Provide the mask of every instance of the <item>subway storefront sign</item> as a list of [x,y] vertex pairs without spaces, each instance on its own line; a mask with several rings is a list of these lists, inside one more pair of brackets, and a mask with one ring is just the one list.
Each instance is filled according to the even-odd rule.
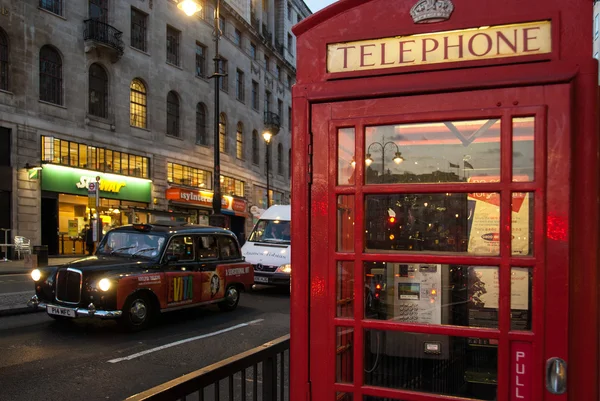
[[96,181],[96,177],[100,176],[100,197],[105,198],[133,201],[148,203],[151,201],[151,181],[146,179],[136,178],[87,170],[47,164],[43,166],[41,190],[69,194],[87,196],[89,183]]

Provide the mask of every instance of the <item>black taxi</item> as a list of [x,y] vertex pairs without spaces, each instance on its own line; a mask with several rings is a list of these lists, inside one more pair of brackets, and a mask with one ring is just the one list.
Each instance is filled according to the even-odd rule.
[[222,228],[196,226],[179,223],[167,223],[126,225],[109,231],[101,241],[95,254],[63,265],[36,269],[31,274],[35,287],[35,294],[27,305],[36,308],[45,308],[49,316],[58,320],[67,320],[83,317],[115,319],[127,330],[137,330],[145,328],[156,314],[201,305],[217,304],[222,310],[229,311],[237,307],[241,292],[251,288],[254,282],[253,269],[242,257],[236,236],[231,232]]

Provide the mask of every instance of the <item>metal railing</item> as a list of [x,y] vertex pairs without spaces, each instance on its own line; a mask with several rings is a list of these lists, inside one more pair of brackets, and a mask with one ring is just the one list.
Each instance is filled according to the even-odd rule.
[[280,127],[281,125],[280,116],[276,113],[268,111],[264,113],[264,124],[266,125]]
[[248,401],[289,401],[289,360],[290,334],[284,336],[255,348],[178,378],[130,397],[125,401],[170,401],[181,400],[188,401],[192,400],[207,401],[235,400]]
[[124,46],[121,38],[123,33],[112,26],[101,21],[93,19],[84,20],[85,27],[84,32],[84,40],[92,40],[106,45],[116,50],[119,58],[124,54]]

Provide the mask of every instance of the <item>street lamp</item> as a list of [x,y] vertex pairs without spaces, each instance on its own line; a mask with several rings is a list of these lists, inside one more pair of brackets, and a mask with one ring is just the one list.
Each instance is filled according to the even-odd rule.
[[366,156],[365,163],[369,167],[373,162],[370,151],[373,145],[379,145],[382,150],[382,182],[383,180],[384,173],[385,153],[385,149],[387,145],[391,145],[395,146],[396,150],[395,154],[393,159],[394,163],[399,164],[403,162],[404,160],[397,144],[391,141],[389,141],[384,144],[378,142],[374,142],[369,145]]
[[[209,78],[214,79],[214,104],[214,127],[213,150],[214,155],[213,176],[213,189],[214,193],[212,203],[213,213],[209,218],[211,226],[225,227],[225,222],[224,217],[221,213],[221,205],[220,164],[219,130],[220,126],[220,99],[219,78],[223,77],[227,74],[219,73],[220,56],[219,51],[219,41],[221,33],[219,25],[220,13],[220,0],[215,0],[214,27],[215,44],[214,73]],[[177,3],[177,7],[186,13],[186,15],[191,16],[202,9],[201,3],[197,0],[175,0]]]
[[267,190],[266,188],[267,196],[267,203],[266,208],[268,209],[270,206],[270,161],[270,147],[272,138],[279,132],[277,131],[265,130],[262,135],[264,140],[266,144],[266,182]]

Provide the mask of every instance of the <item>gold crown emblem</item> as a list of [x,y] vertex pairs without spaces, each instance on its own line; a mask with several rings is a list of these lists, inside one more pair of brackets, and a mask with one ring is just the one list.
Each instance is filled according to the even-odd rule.
[[428,23],[444,21],[449,19],[454,9],[454,7],[451,0],[420,0],[411,8],[410,13],[415,23]]

